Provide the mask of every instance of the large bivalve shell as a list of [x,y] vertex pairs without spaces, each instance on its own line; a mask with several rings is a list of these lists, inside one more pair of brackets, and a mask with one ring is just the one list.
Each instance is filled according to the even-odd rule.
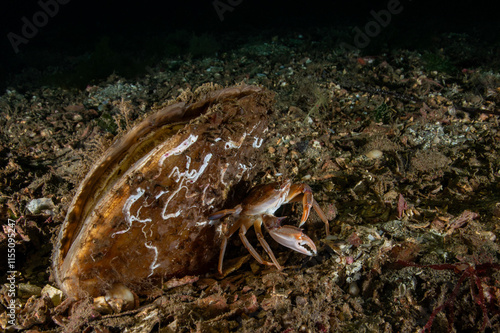
[[222,206],[233,184],[250,179],[256,171],[259,152],[267,126],[267,114],[272,104],[272,94],[254,86],[237,86],[219,90],[209,89],[203,96],[190,104],[179,103],[168,106],[147,117],[113,144],[93,167],[81,184],[74,197],[60,232],[53,256],[53,268],[56,282],[69,297],[101,296],[114,284],[123,284],[137,293],[146,293],[162,278],[200,273],[215,265],[213,260],[218,254],[221,236],[206,217]]

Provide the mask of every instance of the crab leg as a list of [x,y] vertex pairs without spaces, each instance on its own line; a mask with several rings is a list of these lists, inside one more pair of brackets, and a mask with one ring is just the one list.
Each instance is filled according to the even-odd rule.
[[327,218],[325,214],[322,210],[319,205],[316,201],[317,200],[313,199],[313,207],[316,212],[320,218],[325,224],[326,234],[326,236],[329,236],[329,223]]
[[278,226],[276,219],[281,219],[276,217],[268,215],[264,215],[264,222],[267,229],[272,238],[277,242],[282,245],[298,252],[306,255],[313,256],[317,254],[317,250],[315,244],[308,236],[303,233],[301,229],[294,226]]
[[266,252],[269,256],[274,264],[278,270],[282,270],[282,268],[278,262],[275,256],[266,240],[265,241],[264,236],[262,233],[261,226],[263,221],[262,218],[259,218],[255,220],[254,225],[254,229],[258,239],[261,244]]
[[228,239],[232,236],[234,232],[244,225],[246,221],[246,225],[250,222],[248,218],[244,217],[240,217],[235,223],[230,226],[229,230],[226,231],[222,237],[222,241],[221,245],[219,258],[218,265],[218,271],[222,276],[223,261],[227,244]]
[[299,226],[303,224],[307,219],[309,215],[311,207],[313,206],[313,201],[312,190],[308,185],[304,184],[295,184],[291,186],[291,187],[285,202],[296,202],[302,199],[303,207],[303,212],[301,220]]
[[218,271],[220,275],[223,275],[223,270],[222,272],[223,265],[223,261],[227,244],[228,237],[224,236],[223,237],[221,245],[219,258],[218,263]]
[[207,218],[210,220],[215,220],[220,219],[228,215],[233,215],[231,214],[238,215],[241,213],[242,209],[241,205],[238,205],[231,209],[229,209],[221,210],[214,213]]
[[[259,263],[271,266],[274,265],[280,270],[282,269],[273,254],[268,252],[273,262],[269,262],[264,260],[251,244],[245,235],[248,229],[246,223],[241,225],[239,233],[240,238],[246,248]],[[259,231],[262,236],[260,229],[261,220],[260,222],[256,220],[254,223],[254,228],[256,228],[256,233],[259,240],[266,250],[267,253],[266,245],[270,250],[268,243],[261,239],[265,242],[263,244],[259,236]],[[253,220],[247,219],[251,222]],[[258,229],[257,227],[258,224]]]
[[306,221],[310,212],[312,206],[316,212],[319,216],[321,220],[325,223],[326,235],[329,236],[329,222],[324,213],[321,209],[319,205],[313,197],[312,190],[308,185],[304,184],[296,184],[291,186],[289,193],[286,199],[286,202],[299,202],[302,198],[303,208],[303,213],[301,219],[299,223],[299,227],[303,225]]

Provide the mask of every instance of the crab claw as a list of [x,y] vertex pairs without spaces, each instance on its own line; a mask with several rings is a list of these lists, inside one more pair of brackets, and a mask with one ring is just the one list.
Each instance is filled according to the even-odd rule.
[[317,254],[317,250],[314,243],[308,236],[303,233],[301,229],[294,226],[283,226],[281,227],[269,228],[268,231],[272,238],[277,242],[282,245],[298,252],[306,255],[313,256]]

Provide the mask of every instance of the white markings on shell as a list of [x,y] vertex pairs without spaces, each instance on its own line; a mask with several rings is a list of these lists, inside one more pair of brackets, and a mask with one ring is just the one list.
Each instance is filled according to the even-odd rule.
[[209,162],[212,157],[212,156],[211,152],[204,157],[204,160],[202,165],[198,171],[194,169],[190,170],[189,171],[191,161],[190,157],[186,155],[187,162],[186,163],[186,167],[184,172],[180,172],[179,168],[178,167],[174,167],[174,168],[169,176],[169,177],[176,176],[177,178],[176,182],[178,183],[181,179],[182,177],[182,180],[187,179],[190,183],[194,183],[203,173],[207,167]]
[[231,140],[227,141],[225,145],[225,150],[230,149],[235,149],[235,148],[239,149],[243,143],[247,135],[247,133],[245,132],[238,142]]
[[[139,187],[136,194],[131,196],[126,200],[125,204],[122,209],[125,220],[127,224],[127,228],[123,230],[115,232],[110,236],[113,238],[118,234],[122,234],[127,232],[131,229],[133,222],[139,222],[144,224],[142,231],[146,239],[148,238],[145,229],[147,223],[152,221],[151,217],[142,219],[138,217],[142,208],[142,206],[138,208],[135,216],[131,212],[131,208],[133,204],[141,198],[144,194],[145,190]],[[150,266],[151,271],[149,275],[150,277],[154,272],[154,270],[160,265],[156,264],[158,254],[158,250],[156,246],[153,246],[151,241],[146,241],[144,245],[147,248],[154,251],[155,254],[154,259]]]
[[[199,136],[190,134],[188,138],[183,141],[178,145],[162,155],[158,162],[159,172],[161,173],[166,160],[170,157],[176,155],[183,155],[186,160],[184,168],[176,166],[171,170],[169,177],[177,184],[167,189],[163,189],[154,194],[154,199],[158,200],[164,195],[169,195],[165,202],[161,216],[165,220],[176,218],[188,214],[187,210],[191,211],[196,210],[200,211],[202,207],[211,207],[216,198],[206,193],[211,184],[203,185],[202,197],[197,206],[193,206],[186,209],[177,209],[171,205],[172,200],[180,195],[182,189],[185,189],[184,197],[187,198],[199,192],[191,193],[189,185],[197,182],[200,177],[207,169],[212,159],[213,154],[209,153],[204,156],[203,161],[198,168],[191,168],[192,159],[189,155],[188,149],[197,141]],[[158,259],[159,251],[158,249],[149,238],[145,229],[151,220],[150,218],[140,218],[139,214],[142,208],[151,204],[147,204],[145,197],[142,205],[137,209],[135,215],[131,211],[133,205],[144,196],[146,192],[143,188],[138,188],[137,193],[129,196],[122,210],[127,225],[126,229],[115,232],[112,236],[125,233],[131,229],[134,222],[144,223],[142,231],[146,240],[144,246],[155,253],[150,265],[150,277],[154,274],[155,269],[159,267]],[[221,138],[216,138],[211,145],[219,144],[223,144],[225,150],[230,149],[237,149],[241,148],[249,133],[252,133],[256,126],[248,133],[244,133],[241,138],[237,141],[230,139],[226,141]],[[253,164],[248,165],[237,163],[238,172],[233,176],[237,181],[242,178],[245,172],[249,172],[253,167]],[[220,170],[220,181],[224,186],[228,185],[224,179],[227,170],[231,164],[227,163]],[[259,148],[262,144],[263,138],[254,137],[252,148]],[[200,228],[211,224],[213,222],[201,219],[194,224]],[[145,163],[151,153],[141,159],[136,163]],[[217,229],[218,234],[222,232],[219,225]],[[170,244],[175,247],[179,245]]]
[[209,199],[207,199],[207,194],[206,192],[210,185],[211,184],[206,184],[203,190],[202,194],[202,198],[201,198],[203,205],[208,206],[206,205],[211,205],[215,199],[215,197],[213,197]]
[[198,135],[194,135],[192,133],[189,137],[176,147],[170,150],[170,151],[163,155],[159,161],[159,166],[162,167],[165,159],[173,155],[178,155],[182,153],[186,150],[193,144],[197,141],[198,137]]
[[[165,220],[176,217],[180,216],[183,210],[178,210],[174,213],[166,213],[170,202],[180,191],[182,188],[189,189],[184,184],[185,179],[190,183],[196,182],[206,169],[212,157],[211,152],[204,157],[203,163],[198,170],[194,169],[190,170],[191,158],[186,155],[186,162],[185,171],[181,172],[178,167],[174,167],[169,177],[177,177],[175,182],[179,184],[178,188],[173,192],[167,200],[162,213],[162,218]],[[168,191],[163,192],[167,193]]]
[[224,186],[228,186],[227,185],[224,181],[224,176],[226,172],[228,167],[229,167],[229,165],[227,162],[224,166],[224,167],[221,168],[220,173],[221,173],[220,176],[221,182]]
[[200,222],[196,222],[195,225],[198,226],[204,226],[210,222],[208,221],[198,221]]
[[[233,141],[234,140],[229,140],[225,145],[225,150],[229,149],[240,148],[245,139],[247,135],[252,134],[253,132],[257,127],[260,123],[259,121],[258,123],[253,126],[251,130],[247,133],[247,132],[244,133],[239,142]],[[263,139],[264,138],[253,137],[254,141],[252,145],[253,148],[258,148],[262,145]],[[222,139],[221,138],[218,138],[214,140],[217,142]]]
[[260,148],[262,144],[263,140],[263,138],[254,137],[254,143],[252,145],[253,148]]
[[[145,190],[141,188],[137,188],[137,194],[130,196],[126,201],[122,211],[124,215],[125,220],[129,226],[124,230],[118,231],[112,234],[111,237],[114,238],[116,234],[121,234],[125,233],[130,230],[133,222],[136,221],[142,223],[152,222],[151,218],[140,219],[136,216],[131,214],[130,210],[132,205],[144,195]],[[137,210],[137,215],[139,215],[140,209],[142,206]]]
[[148,277],[152,276],[154,272],[154,270],[160,266],[161,265],[157,264],[158,256],[158,248],[155,246],[153,246],[151,241],[149,241],[145,243],[145,245],[148,249],[152,249],[155,253],[154,259],[152,263],[150,265],[150,269],[151,271]]
[[237,178],[239,178],[243,177],[243,174],[248,171],[252,169],[253,167],[253,166],[250,162],[250,166],[244,165],[246,164],[239,163],[238,166],[239,170],[237,174],[236,175]]

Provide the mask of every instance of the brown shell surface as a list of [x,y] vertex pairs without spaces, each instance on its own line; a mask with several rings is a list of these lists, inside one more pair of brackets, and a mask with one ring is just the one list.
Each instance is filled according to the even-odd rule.
[[271,107],[273,98],[271,93],[255,86],[237,86],[208,92],[192,104],[179,103],[168,106],[147,117],[112,145],[86,176],[76,193],[60,232],[53,257],[53,266],[56,282],[69,297],[100,296],[114,283],[122,283],[138,294],[146,294],[158,279],[200,273],[213,266],[219,250],[220,232],[206,217],[223,205],[232,186],[242,181],[250,180],[257,170],[259,152],[267,126],[267,114]]

